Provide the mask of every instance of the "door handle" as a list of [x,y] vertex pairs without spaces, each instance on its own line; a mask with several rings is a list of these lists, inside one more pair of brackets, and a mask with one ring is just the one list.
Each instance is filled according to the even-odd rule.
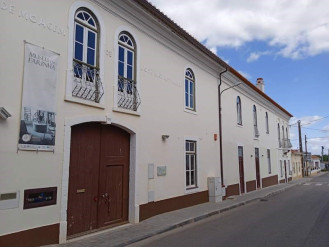
[[108,196],[108,194],[106,193],[102,195],[103,198],[107,198]]

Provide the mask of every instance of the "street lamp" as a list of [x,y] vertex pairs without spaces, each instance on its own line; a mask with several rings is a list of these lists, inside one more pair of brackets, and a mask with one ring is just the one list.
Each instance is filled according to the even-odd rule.
[[218,86],[218,95],[219,113],[219,133],[220,151],[220,161],[221,175],[222,187],[225,187],[224,183],[223,170],[223,161],[222,142],[222,118],[221,109],[222,111],[221,104],[221,97],[222,93],[234,87],[238,86],[243,82],[240,82],[229,87],[221,91],[220,92],[220,87],[222,82],[221,77],[226,71],[227,73],[227,68],[226,66],[225,70],[219,73],[219,78],[220,82]]

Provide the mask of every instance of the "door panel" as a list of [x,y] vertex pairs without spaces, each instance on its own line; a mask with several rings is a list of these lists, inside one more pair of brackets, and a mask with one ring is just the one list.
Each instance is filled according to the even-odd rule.
[[128,219],[129,177],[129,164],[130,142],[130,135],[124,131],[118,128],[112,126],[109,129],[106,125],[102,127],[101,148],[100,173],[99,193],[100,197],[98,216],[98,226],[101,227],[129,220]]
[[73,126],[71,132],[71,150],[69,174],[69,181],[68,204],[67,212],[68,230],[68,236],[82,232],[95,229],[97,225],[97,202],[93,200],[98,193],[99,159],[100,145],[100,129],[96,126],[92,124],[82,124],[84,125]]
[[241,194],[244,193],[245,193],[245,186],[244,173],[243,156],[243,147],[240,147],[239,145],[238,149],[239,165],[239,169],[240,185],[240,190]]
[[71,136],[71,148],[70,163],[69,186],[68,207],[67,214],[68,230],[67,232],[68,236],[88,231],[102,227],[123,222],[128,220],[129,167],[130,145],[130,135],[125,131],[110,125],[103,125],[96,123],[88,123],[72,127]]

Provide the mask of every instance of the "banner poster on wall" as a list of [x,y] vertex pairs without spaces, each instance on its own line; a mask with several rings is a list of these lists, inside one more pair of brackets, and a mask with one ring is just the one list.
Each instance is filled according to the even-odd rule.
[[53,52],[41,47],[25,42],[24,70],[22,102],[20,128],[18,148],[21,150],[34,150],[53,151],[55,146],[56,123],[55,119],[56,115],[56,86],[59,55]]

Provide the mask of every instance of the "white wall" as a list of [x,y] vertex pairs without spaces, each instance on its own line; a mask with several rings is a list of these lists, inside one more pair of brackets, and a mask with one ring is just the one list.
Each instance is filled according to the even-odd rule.
[[[214,140],[214,134],[218,134],[217,83],[216,73],[212,74],[206,71],[206,65],[161,37],[161,43],[154,39],[154,34],[126,14],[105,2],[111,13],[107,12],[105,8],[89,2],[100,15],[104,26],[102,30],[104,43],[101,50],[104,58],[104,79],[103,84],[105,93],[101,108],[65,101],[67,79],[69,36],[69,11],[74,1],[39,1],[31,0],[17,2],[5,1],[8,5],[13,4],[13,14],[7,9],[0,9],[0,22],[9,24],[2,26],[1,45],[0,50],[2,58],[0,69],[3,83],[0,92],[0,105],[5,107],[13,115],[7,121],[0,121],[1,138],[0,143],[0,193],[17,191],[21,193],[19,208],[0,211],[1,221],[7,224],[0,224],[0,235],[6,234],[40,226],[58,223],[66,217],[60,214],[64,204],[61,192],[66,190],[67,184],[63,178],[67,171],[66,163],[70,161],[64,154],[68,150],[70,138],[65,135],[65,123],[79,119],[111,119],[111,121],[134,131],[136,139],[136,152],[134,157],[135,183],[134,193],[135,203],[129,213],[138,210],[138,206],[148,202],[148,190],[155,190],[155,201],[190,193],[185,190],[185,170],[184,141],[186,137],[195,137],[198,141],[199,176],[198,187],[194,192],[207,190],[207,176],[219,176],[219,142]],[[24,40],[56,52],[60,54],[59,72],[57,84],[56,119],[57,126],[55,152],[17,151],[20,120],[23,68]],[[116,62],[115,58],[117,31],[124,29],[131,31],[137,41],[138,71],[138,80],[142,102],[140,114],[136,115],[113,111],[116,77]],[[58,186],[57,205],[23,210],[23,193],[25,189],[36,188]],[[197,110],[195,115],[184,111],[184,74],[186,68],[192,68],[196,78],[196,90]],[[147,178],[147,167],[150,162],[158,166],[167,166],[167,176],[155,178],[151,185]],[[38,24],[41,18],[64,29],[65,36]],[[19,16],[21,9],[29,13],[27,20]],[[171,136],[164,143],[161,137],[164,133]]]

